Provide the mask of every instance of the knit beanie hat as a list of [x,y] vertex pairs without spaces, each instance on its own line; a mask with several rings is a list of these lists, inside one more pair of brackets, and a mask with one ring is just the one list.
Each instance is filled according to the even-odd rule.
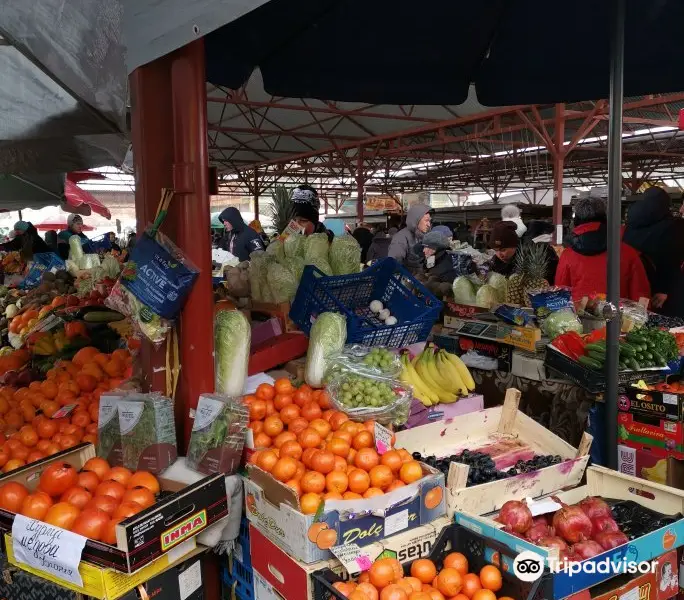
[[509,248],[516,248],[518,244],[518,237],[516,231],[516,224],[510,221],[500,221],[493,226],[489,239],[489,246],[495,250],[499,250]]
[[440,232],[433,229],[429,233],[425,234],[422,240],[422,246],[430,248],[436,250],[448,249],[450,246],[448,238]]
[[301,217],[317,225],[320,218],[319,214],[320,202],[316,190],[310,186],[303,184],[294,189],[291,199],[293,207],[293,218]]
[[71,213],[67,219],[67,227],[70,228],[76,223],[78,223],[83,224],[83,220],[81,216],[81,215]]

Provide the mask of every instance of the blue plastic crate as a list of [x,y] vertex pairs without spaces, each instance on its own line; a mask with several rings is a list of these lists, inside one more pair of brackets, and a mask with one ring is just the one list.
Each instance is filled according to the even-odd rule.
[[[369,346],[399,347],[426,340],[442,309],[442,303],[402,266],[391,257],[376,261],[372,266],[357,274],[334,276],[328,276],[312,265],[306,266],[290,311],[290,317],[304,333],[308,334],[316,317],[323,312],[339,312],[347,317],[347,343],[357,343]],[[396,325],[386,325],[370,311],[369,305],[372,300],[380,300],[398,321]]]
[[239,535],[236,541],[236,549],[228,558],[228,562],[222,569],[223,591],[223,600],[254,600],[253,570],[251,566],[251,561],[249,535],[249,521],[243,517],[241,523]]

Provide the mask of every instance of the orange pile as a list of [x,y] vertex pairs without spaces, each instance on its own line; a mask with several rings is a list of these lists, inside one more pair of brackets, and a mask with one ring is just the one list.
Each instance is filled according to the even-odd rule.
[[157,480],[150,472],[140,471],[133,473],[124,467],[111,467],[103,458],[90,458],[84,465],[80,472],[67,462],[54,462],[42,471],[36,491],[31,492],[19,482],[9,482],[0,486],[0,508],[33,518],[107,544],[116,545],[115,525],[153,505],[161,489]]
[[[132,364],[132,356],[125,350],[117,350],[111,354],[102,354],[92,346],[80,350],[71,361],[59,361],[47,374],[47,381],[33,382],[27,387],[15,388],[7,386],[0,388],[0,468],[6,472],[84,442],[96,443],[100,395],[104,392],[117,388]],[[53,416],[62,406],[75,405],[75,409],[66,417],[53,420]]]
[[[374,422],[357,423],[350,420],[346,414],[331,409],[329,398],[324,390],[312,390],[307,384],[295,389],[289,379],[276,380],[275,385],[261,384],[255,394],[244,399],[250,410],[249,428],[253,431],[256,451],[249,460],[295,491],[299,497],[301,509],[304,514],[314,514],[322,500],[347,500],[378,496],[423,478],[423,468],[405,449],[387,451],[381,457],[375,449]],[[426,499],[426,507],[433,503],[436,507],[441,499],[441,493],[438,498]]]
[[[401,563],[395,558],[383,558],[374,562],[369,571],[362,573],[356,581],[338,582],[332,585],[340,594],[352,600],[497,600],[496,592],[502,589],[503,582],[501,572],[496,566],[486,565],[478,573],[470,573],[467,557],[459,552],[452,552],[445,557],[441,571],[430,559],[418,559],[412,563],[409,576],[405,577]],[[499,595],[498,600],[514,600],[509,597]]]

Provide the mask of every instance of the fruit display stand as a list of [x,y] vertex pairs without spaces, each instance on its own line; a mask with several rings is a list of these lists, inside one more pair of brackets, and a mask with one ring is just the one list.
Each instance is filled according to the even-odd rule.
[[[100,570],[96,565],[128,574],[135,572],[169,552],[174,556],[173,550],[228,514],[229,502],[226,495],[225,476],[216,474],[189,485],[159,478],[162,494],[156,503],[117,524],[115,529],[117,541],[115,546],[87,539],[81,556],[83,566],[91,562],[90,568]],[[54,463],[66,463],[79,470],[88,459],[95,457],[95,447],[91,444],[83,444],[74,448],[15,470],[0,477],[0,486],[9,482],[18,482],[30,490],[37,488],[41,472]],[[0,529],[10,533],[16,514],[0,508]]]
[[525,414],[518,410],[521,393],[512,389],[507,392],[503,406],[470,413],[467,418],[451,419],[398,432],[395,444],[397,448],[404,448],[411,453],[420,452],[423,461],[427,456],[448,457],[464,450],[485,452],[493,458],[497,469],[510,467],[520,460],[527,461],[535,455],[559,456],[561,462],[529,472],[467,487],[469,465],[451,461],[448,467],[446,488],[447,514],[452,517],[459,509],[482,515],[496,510],[507,501],[522,496],[537,497],[579,484],[587,466],[592,438],[586,433],[577,450]]
[[[631,501],[660,515],[674,515],[670,523],[584,561],[594,563],[594,568],[587,568],[578,573],[562,571],[545,574],[539,582],[540,593],[533,597],[560,599],[592,587],[613,577],[614,573],[596,568],[596,564],[607,558],[613,563],[624,561],[646,561],[654,559],[667,551],[684,546],[684,491],[634,478],[605,468],[591,466],[586,471],[586,485],[570,490],[557,493],[553,496],[565,504],[571,505],[591,496],[620,501]],[[503,524],[494,520],[493,516],[479,516],[462,511],[455,515],[456,522],[486,540],[487,551],[491,561],[497,552],[505,570],[512,571],[512,560],[519,552],[532,551],[546,559],[547,566],[558,560],[558,550],[538,546],[523,538],[505,531]]]

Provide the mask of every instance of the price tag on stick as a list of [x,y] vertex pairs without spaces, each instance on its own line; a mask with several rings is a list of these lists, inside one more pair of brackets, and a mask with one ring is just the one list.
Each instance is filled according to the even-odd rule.
[[13,551],[17,562],[41,571],[57,579],[62,580],[79,587],[83,587],[83,582],[78,569],[86,539],[82,536],[37,520],[28,518],[19,514],[15,516],[12,528]]
[[370,569],[372,563],[368,555],[364,553],[358,545],[354,543],[347,544],[333,547],[329,550],[342,564],[347,571],[351,575]]
[[377,452],[381,455],[390,450],[392,447],[393,432],[387,428],[376,422],[374,426],[374,432],[376,448]]

